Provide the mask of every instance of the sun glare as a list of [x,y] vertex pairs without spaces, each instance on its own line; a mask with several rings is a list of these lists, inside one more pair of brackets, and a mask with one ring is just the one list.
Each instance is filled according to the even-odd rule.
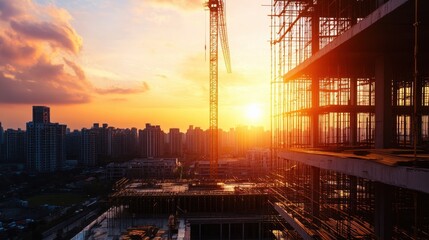
[[257,121],[261,120],[262,114],[261,108],[259,105],[255,104],[251,104],[246,106],[245,111],[247,119],[253,122],[257,122]]

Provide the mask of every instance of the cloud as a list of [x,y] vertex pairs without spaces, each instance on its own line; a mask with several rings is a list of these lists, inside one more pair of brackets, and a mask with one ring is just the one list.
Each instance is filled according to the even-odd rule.
[[[202,0],[147,0],[148,3],[154,6],[169,7],[177,8],[183,10],[202,10],[206,1]],[[142,5],[141,5],[143,1],[133,0],[135,1],[133,1],[138,9],[140,9],[140,13],[144,11],[141,11]]]
[[9,31],[0,32],[0,66],[3,66],[7,64],[22,66],[33,64],[41,55],[41,50],[37,44],[23,40],[19,35],[14,32]]
[[141,87],[137,88],[119,88],[115,87],[104,89],[96,88],[95,91],[99,94],[103,95],[108,94],[132,94],[141,93],[145,92],[149,90],[149,85],[145,82],[143,82]]
[[156,74],[156,77],[163,79],[168,79],[167,75],[161,74]]
[[27,5],[28,3],[27,1],[5,0],[0,0],[0,19],[5,20],[7,20],[16,16],[24,14],[23,13],[23,5]]
[[[25,71],[13,74],[4,72],[0,73],[0,103],[7,103],[29,104],[38,103],[43,104],[54,103],[62,104],[81,103],[85,103],[90,101],[90,96],[82,86],[75,82],[75,76],[65,73],[62,65],[52,65],[42,62],[37,65],[30,67]],[[62,80],[62,83],[56,80],[59,76]]]
[[21,34],[31,39],[38,40],[44,40],[49,42],[65,50],[67,50],[73,53],[78,53],[82,46],[82,41],[81,37],[77,35],[72,27],[64,24],[59,25],[54,23],[46,22],[17,21],[11,21],[10,24],[11,27],[16,33]]
[[147,91],[150,87],[145,83],[138,89],[115,88],[99,89],[95,88],[87,78],[84,70],[76,61],[83,45],[82,38],[70,24],[71,16],[67,11],[51,4],[46,6],[40,5],[30,0],[0,0],[0,103],[37,104],[77,104],[90,102],[94,95],[101,94],[133,94]]

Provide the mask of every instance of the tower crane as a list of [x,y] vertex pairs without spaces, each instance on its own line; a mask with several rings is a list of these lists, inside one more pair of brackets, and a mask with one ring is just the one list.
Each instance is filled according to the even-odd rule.
[[205,3],[210,12],[210,35],[209,39],[210,49],[209,55],[210,59],[210,71],[209,69],[210,77],[210,98],[209,102],[210,108],[209,118],[210,128],[210,141],[209,145],[210,151],[210,176],[212,179],[217,178],[218,171],[218,42],[220,41],[223,52],[224,59],[226,67],[228,73],[231,73],[230,55],[227,35],[225,5],[223,0],[209,0]]

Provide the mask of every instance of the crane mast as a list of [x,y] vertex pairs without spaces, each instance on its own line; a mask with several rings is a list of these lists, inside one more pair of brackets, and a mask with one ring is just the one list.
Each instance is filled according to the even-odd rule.
[[210,13],[210,71],[209,69],[210,77],[209,81],[210,83],[210,96],[209,103],[210,107],[209,111],[210,135],[209,145],[210,151],[210,177],[213,179],[218,177],[218,159],[219,155],[218,148],[218,85],[218,43],[220,39],[226,66],[228,74],[231,72],[230,57],[226,28],[225,9],[223,0],[210,0],[206,3]]

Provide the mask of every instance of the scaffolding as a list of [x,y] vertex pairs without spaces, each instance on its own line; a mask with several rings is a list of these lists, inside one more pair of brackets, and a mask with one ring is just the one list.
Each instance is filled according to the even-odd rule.
[[[271,148],[273,173],[271,181],[281,183],[272,189],[277,199],[276,205],[289,213],[309,231],[309,236],[315,235],[328,239],[377,238],[379,233],[375,234],[378,196],[381,183],[337,172],[317,168],[289,159],[279,158],[281,151],[294,151],[295,148],[326,151],[338,151],[382,148],[401,149],[414,149],[414,166],[419,164],[417,152],[427,152],[429,144],[429,97],[428,48],[423,44],[418,47],[418,41],[423,43],[428,38],[427,27],[429,20],[426,14],[428,3],[419,1],[422,6],[417,7],[417,1],[375,0],[271,0],[270,8],[271,30]],[[391,191],[393,211],[393,239],[428,238],[428,208],[420,201],[428,199],[428,194],[386,185]],[[402,4],[394,14],[384,15],[378,23],[374,20],[390,7]]]
[[[360,63],[356,65],[322,65],[310,67],[296,76],[290,73],[332,42],[339,36],[358,23],[388,0],[377,1],[367,0],[358,1],[352,0],[331,0],[327,1],[305,0],[271,0],[271,119],[273,156],[277,149],[296,147],[300,148],[337,146],[352,147],[374,147],[375,115],[375,61],[366,64]],[[416,133],[418,145],[426,146],[428,142],[428,116],[422,108],[429,106],[429,90],[428,77],[421,73],[421,81],[415,87],[410,66],[392,65],[392,128],[393,135],[391,147],[413,147],[413,111],[414,101],[418,105]],[[418,96],[413,100],[415,91]]]
[[[316,76],[308,74],[295,79],[284,79],[285,74],[309,58],[316,52],[359,21],[378,6],[372,1],[286,1],[272,1],[271,14],[271,58],[272,62],[271,77],[272,127],[272,147],[274,152],[285,147],[305,147],[361,145],[370,146],[374,144],[373,140],[374,118],[374,79],[370,77],[340,77],[340,71],[329,76],[316,78]],[[319,119],[319,132],[312,137],[312,117],[317,109]],[[356,122],[352,127],[351,121]],[[356,106],[360,106],[359,111]]]
[[425,202],[429,201],[429,195],[427,194],[403,188],[390,186],[363,178],[314,167],[289,159],[282,159],[280,171],[271,176],[271,181],[278,184],[271,189],[275,197],[274,201],[289,213],[294,220],[305,226],[309,236],[318,236],[322,239],[376,239],[377,236],[374,231],[377,216],[381,210],[376,206],[387,190],[389,197],[389,206],[393,209],[390,220],[393,227],[392,239],[425,239],[429,237],[429,208]]

